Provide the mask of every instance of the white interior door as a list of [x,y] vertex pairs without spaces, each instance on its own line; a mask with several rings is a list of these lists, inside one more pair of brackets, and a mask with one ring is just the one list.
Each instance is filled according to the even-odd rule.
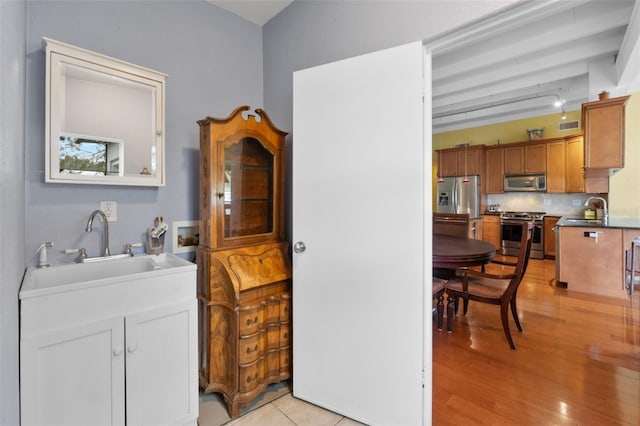
[[[430,418],[430,388],[431,356],[430,281],[425,295],[425,269],[431,277],[431,236],[425,218],[431,215],[431,170],[431,145],[425,146],[423,100],[425,69],[430,70],[420,42],[402,46],[301,71],[294,73],[293,182],[293,242],[304,242],[307,250],[293,255],[293,389],[295,396],[367,424],[390,425],[417,425]],[[423,390],[423,367],[428,358],[426,386]]]

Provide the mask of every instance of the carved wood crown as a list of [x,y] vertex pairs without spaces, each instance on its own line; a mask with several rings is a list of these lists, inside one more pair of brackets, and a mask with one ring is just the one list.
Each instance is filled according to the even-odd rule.
[[285,137],[289,133],[277,128],[273,123],[266,112],[260,108],[255,109],[252,114],[251,112],[245,114],[246,111],[250,111],[251,107],[245,105],[238,107],[226,118],[217,118],[209,116],[204,119],[196,121],[201,127],[211,123],[220,124],[238,125],[238,128],[244,128],[264,132],[265,128],[281,137]]

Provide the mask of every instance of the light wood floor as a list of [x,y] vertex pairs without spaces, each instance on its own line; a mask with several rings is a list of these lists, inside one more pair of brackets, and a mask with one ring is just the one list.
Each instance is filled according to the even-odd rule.
[[640,425],[640,291],[636,291],[632,299],[621,300],[595,297],[556,287],[554,283],[554,265],[552,260],[531,260],[518,294],[519,313],[524,332],[520,335],[512,321],[511,326],[517,350],[510,349],[503,334],[498,307],[470,302],[468,316],[462,316],[462,308],[454,321],[454,333],[438,332],[434,326],[433,339],[433,425]]

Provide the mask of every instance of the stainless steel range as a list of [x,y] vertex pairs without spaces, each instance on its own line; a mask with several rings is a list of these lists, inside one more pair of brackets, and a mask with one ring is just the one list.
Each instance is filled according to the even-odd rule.
[[539,259],[544,259],[544,239],[543,218],[546,212],[504,212],[501,216],[501,254],[506,255],[517,256],[519,253],[522,228],[521,230],[522,221],[533,221],[534,225],[530,258]]

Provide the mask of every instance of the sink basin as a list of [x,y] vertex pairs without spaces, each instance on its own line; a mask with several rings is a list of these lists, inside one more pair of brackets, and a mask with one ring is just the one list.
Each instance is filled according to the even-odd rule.
[[602,224],[602,220],[598,219],[587,219],[579,217],[568,217],[563,219],[567,222],[579,224]]
[[159,275],[175,270],[180,270],[186,268],[197,268],[194,264],[172,254],[165,253],[158,255],[147,255],[132,257],[119,258],[97,262],[54,265],[47,268],[39,268],[31,267],[27,269],[20,293],[20,299],[46,293],[66,291],[86,286],[104,285],[125,280],[139,281],[149,275]]

